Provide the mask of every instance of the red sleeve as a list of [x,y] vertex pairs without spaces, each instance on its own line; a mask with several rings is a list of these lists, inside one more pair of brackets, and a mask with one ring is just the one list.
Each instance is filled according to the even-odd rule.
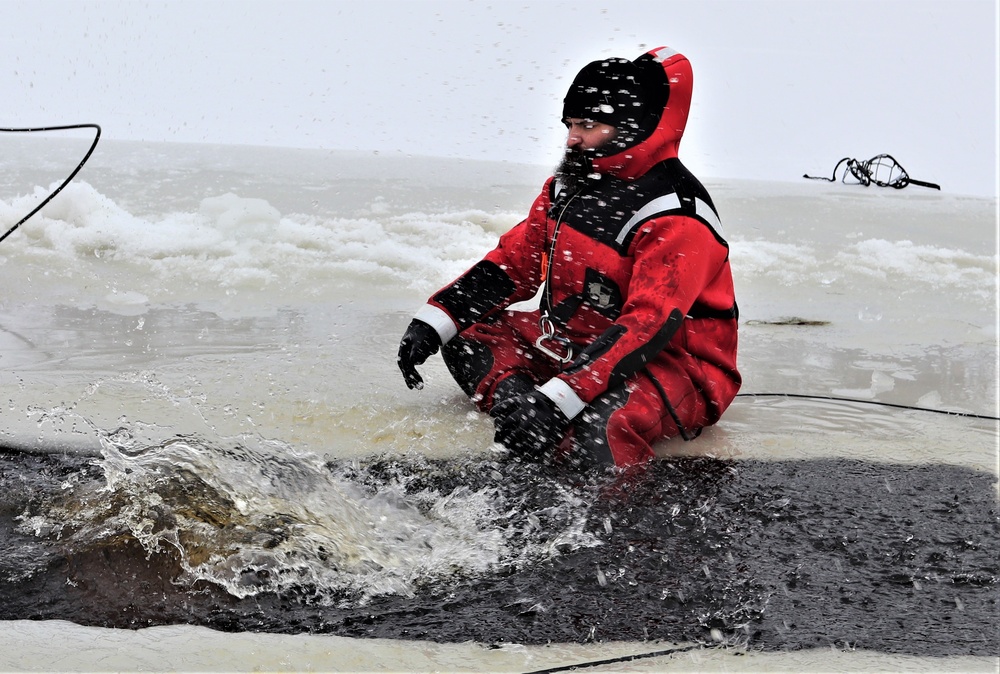
[[506,305],[532,298],[537,292],[542,282],[542,257],[547,248],[548,236],[548,211],[550,207],[549,190],[550,179],[534,202],[526,219],[510,230],[501,237],[496,248],[486,255],[484,259],[495,263],[509,276],[517,290]]

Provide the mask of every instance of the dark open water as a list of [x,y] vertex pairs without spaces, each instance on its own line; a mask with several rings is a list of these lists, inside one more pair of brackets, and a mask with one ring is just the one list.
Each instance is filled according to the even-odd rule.
[[[108,490],[109,459],[5,449],[0,460],[0,619],[64,619],[85,625],[127,628],[184,623],[224,630],[327,634],[489,644],[657,640],[737,643],[769,651],[829,646],[928,656],[997,655],[1000,578],[997,479],[988,473],[950,465],[898,465],[842,459],[771,461],[689,458],[660,461],[636,475],[577,477],[559,468],[488,459],[434,461],[386,457],[324,465],[332,475],[371,497],[390,496],[399,512],[440,509],[459,494],[488,494],[507,508],[490,523],[504,534],[507,552],[485,571],[430,572],[402,593],[367,593],[310,568],[336,572],[337,555],[321,548],[279,565],[254,563],[252,553],[282,548],[303,523],[280,513],[253,524],[238,520],[239,509],[204,476],[180,466],[161,468],[145,495]],[[215,554],[237,560],[240,592],[184,571]],[[181,519],[232,536],[194,540],[194,528],[181,533],[181,545],[170,545],[123,525],[141,508],[146,534],[178,530]],[[559,539],[573,517],[584,523],[579,537]]]

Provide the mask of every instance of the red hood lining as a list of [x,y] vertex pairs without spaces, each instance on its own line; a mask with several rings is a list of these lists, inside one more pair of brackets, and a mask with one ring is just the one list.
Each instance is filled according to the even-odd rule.
[[628,180],[635,179],[663,160],[676,157],[689,114],[693,81],[693,76],[690,64],[686,57],[666,47],[659,47],[644,54],[634,61],[648,75],[644,84],[648,101],[662,101],[662,111],[649,122],[649,131],[640,136],[635,144],[613,155],[598,158],[593,161],[594,170]]

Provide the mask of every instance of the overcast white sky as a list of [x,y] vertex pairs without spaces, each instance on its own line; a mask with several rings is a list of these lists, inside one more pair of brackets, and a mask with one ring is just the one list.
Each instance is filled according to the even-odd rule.
[[593,59],[615,55],[633,58],[649,48],[666,44],[688,55],[695,72],[694,106],[680,157],[700,176],[799,181],[803,173],[828,174],[842,156],[866,159],[883,151],[894,155],[914,178],[937,182],[950,193],[997,195],[997,1],[991,0],[287,0],[0,0],[0,128],[97,122],[108,139],[291,146],[514,161],[553,166],[559,158],[563,131],[558,121],[563,93],[578,69]]

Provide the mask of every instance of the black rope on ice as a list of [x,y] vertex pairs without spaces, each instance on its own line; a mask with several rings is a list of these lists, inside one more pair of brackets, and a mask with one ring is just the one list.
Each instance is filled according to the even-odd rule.
[[97,146],[101,133],[101,127],[96,124],[78,124],[61,126],[26,128],[0,128],[0,132],[36,132],[55,131],[86,128],[95,128],[95,136],[91,145],[86,154],[76,167],[57,189],[56,189],[31,211],[0,237],[0,243],[5,239],[47,204],[64,188],[69,184],[88,160]]
[[691,646],[681,647],[639,654],[608,659],[596,661],[592,661],[544,669],[525,673],[526,674],[548,674],[585,668],[632,661],[646,658],[650,658],[680,653],[702,648],[701,644]]
[[864,161],[846,157],[837,162],[831,178],[804,174],[803,178],[836,182],[836,175],[842,164],[847,164],[841,179],[847,185],[849,173],[857,182],[852,184],[860,184],[866,186],[873,184],[882,187],[891,187],[897,189],[902,189],[911,184],[938,190],[942,189],[938,184],[912,179],[894,157],[887,154],[881,154]]
[[822,400],[841,402],[847,402],[888,407],[892,408],[915,411],[934,413],[960,417],[993,421],[1000,421],[1000,417],[989,415],[929,408],[878,401],[834,396],[785,393],[738,393],[736,397],[780,397],[801,399]]

